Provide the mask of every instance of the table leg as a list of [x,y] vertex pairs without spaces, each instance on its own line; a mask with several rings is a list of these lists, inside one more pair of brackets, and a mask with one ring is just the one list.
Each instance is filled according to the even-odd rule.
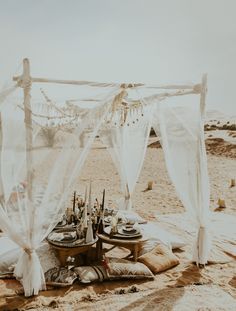
[[57,250],[56,253],[57,251],[58,258],[61,265],[62,266],[66,266],[67,262],[67,258],[68,256],[67,252],[65,252],[62,250]]
[[138,244],[136,244],[134,245],[133,258],[135,262],[137,262],[138,256],[138,252],[139,248]]
[[96,248],[97,250],[97,258],[98,262],[100,260],[102,260],[103,250],[103,244],[101,240],[99,239],[97,242]]

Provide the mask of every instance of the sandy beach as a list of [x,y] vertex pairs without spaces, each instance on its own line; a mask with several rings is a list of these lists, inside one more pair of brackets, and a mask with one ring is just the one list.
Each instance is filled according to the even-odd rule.
[[[236,280],[235,276],[236,264],[234,256],[228,256],[226,252],[221,253],[224,263],[220,262],[208,265],[201,269],[191,263],[191,244],[174,252],[180,260],[180,265],[156,275],[154,281],[119,281],[96,283],[87,286],[76,283],[70,287],[59,289],[50,289],[46,292],[41,292],[38,297],[26,299],[23,295],[17,295],[23,291],[16,280],[0,281],[0,301],[2,310],[49,310],[53,309],[62,310],[93,310],[95,306],[99,310],[210,310],[236,310]],[[148,148],[144,164],[133,198],[135,209],[142,217],[149,221],[155,221],[159,223],[175,221],[181,226],[182,221],[184,226],[190,224],[185,219],[184,209],[176,194],[166,171],[162,149],[154,146]],[[221,154],[213,155],[208,152],[208,168],[210,177],[211,195],[211,210],[219,221],[225,217],[232,217],[224,219],[226,227],[228,219],[235,221],[236,211],[236,187],[230,187],[230,179],[236,176],[235,158]],[[119,184],[119,177],[108,153],[100,142],[96,140],[83,168],[76,187],[77,191],[83,194],[85,186],[92,177],[93,183],[93,196],[100,198],[104,187],[107,191],[107,205],[115,208],[116,200],[120,197]],[[218,209],[217,202],[219,198],[225,199],[226,209]],[[154,181],[152,190],[146,191],[148,181]],[[120,256],[125,255],[124,248],[118,252]],[[176,226],[177,233],[185,235],[184,228],[182,234]],[[150,140],[150,144],[157,139],[152,137]],[[224,227],[216,229],[223,231]]]
[[0,311],[82,311],[236,311],[236,104],[235,80],[236,64],[236,1],[192,0],[112,0],[56,0],[46,1],[12,0],[0,2],[1,64],[0,69]]

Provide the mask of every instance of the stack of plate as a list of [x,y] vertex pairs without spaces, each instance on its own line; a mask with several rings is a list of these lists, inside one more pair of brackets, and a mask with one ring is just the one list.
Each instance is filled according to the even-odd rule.
[[[118,228],[118,232],[117,233],[113,235],[113,238],[129,239],[134,238],[138,238],[142,236],[140,230],[132,227],[121,226],[123,227]],[[109,235],[110,235],[111,230],[111,226],[104,228],[104,232]]]
[[60,246],[71,244],[72,245],[77,239],[77,234],[75,230],[75,229],[70,228],[66,229],[62,229],[53,231],[48,235],[47,240],[50,243],[55,245]]

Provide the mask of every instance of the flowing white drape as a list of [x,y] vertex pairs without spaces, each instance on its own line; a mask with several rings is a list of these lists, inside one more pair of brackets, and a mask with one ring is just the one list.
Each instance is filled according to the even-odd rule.
[[[5,101],[10,95],[14,93],[17,88],[17,86],[18,85],[14,84],[10,86],[10,87],[2,89],[0,92],[0,145],[2,145],[2,139],[1,130],[2,126],[1,117],[1,112],[4,106]],[[0,177],[0,199],[3,194],[3,188],[2,184],[1,175]],[[1,149],[0,151],[0,159],[1,157]]]
[[111,156],[119,174],[121,182],[121,190],[123,194],[123,198],[118,203],[120,209],[130,210],[132,207],[132,195],[141,170],[143,163],[146,151],[148,139],[150,133],[153,105],[144,105],[140,108],[136,109],[130,109],[124,119],[120,119],[120,111],[114,114],[111,124],[109,124],[109,129],[100,132],[100,138],[107,148]]
[[9,96],[17,89],[17,85],[15,84],[13,85],[8,88],[4,89],[1,91],[0,92],[0,112],[2,108],[2,105],[8,96]]
[[[143,163],[148,141],[153,113],[154,105],[147,103],[137,107],[130,107],[126,97],[124,105],[122,101],[125,95],[125,90],[117,86],[113,88],[109,94],[89,108],[80,105],[73,107],[77,120],[73,117],[69,126],[61,126],[55,134],[55,123],[48,124],[45,132],[44,122],[40,123],[40,116],[33,118],[32,128],[33,134],[32,147],[30,151],[32,158],[31,168],[32,176],[32,183],[27,183],[28,177],[26,138],[25,116],[21,104],[6,100],[7,96],[15,89],[13,87],[4,93],[0,93],[0,101],[2,124],[1,160],[0,171],[2,183],[2,190],[0,194],[0,227],[8,236],[14,242],[21,247],[22,252],[14,271],[15,275],[22,282],[26,296],[32,295],[45,288],[44,276],[36,250],[41,242],[51,231],[60,220],[66,207],[69,193],[73,190],[72,186],[85,160],[89,150],[101,127],[100,137],[108,149],[120,175],[121,187],[124,197],[120,207],[124,209],[130,209],[132,205],[131,197]],[[206,264],[210,245],[208,231],[209,191],[203,128],[203,121],[201,117],[199,103],[173,104],[164,101],[155,105],[157,109],[153,121],[153,126],[156,132],[160,131],[163,148],[168,172],[185,207],[196,221],[198,229],[198,236],[194,251],[194,259],[197,263]],[[5,100],[5,104],[1,106],[1,98]],[[126,110],[125,103],[128,105]]]
[[[53,143],[49,146],[41,136],[46,134],[39,130],[33,140],[32,149],[32,170],[33,176],[32,185],[27,184],[27,170],[26,155],[24,113],[18,106],[9,101],[2,111],[2,139],[1,172],[4,194],[1,198],[0,217],[0,226],[10,239],[23,249],[14,271],[15,276],[22,282],[26,297],[36,293],[45,288],[44,276],[36,250],[41,242],[56,225],[64,212],[72,185],[84,162],[87,154],[101,125],[110,109],[112,101],[119,91],[117,87],[94,109],[83,109],[83,118],[78,118],[78,126],[67,128],[61,128]],[[32,199],[28,195],[28,188],[32,186]],[[83,135],[83,144],[81,144],[81,135]],[[7,172],[3,167],[7,163]],[[33,129],[36,125],[32,123]],[[10,126],[14,121],[14,126]],[[84,132],[88,133],[85,137]]]
[[196,223],[198,231],[196,244],[194,245],[193,259],[197,264],[206,264],[210,250],[209,223],[209,205],[210,201],[209,194],[209,186],[206,155],[204,137],[204,129],[200,109],[200,103],[191,97],[185,99],[184,103],[179,101],[172,103],[170,99],[159,103],[153,120],[153,126],[155,130],[161,137],[161,141],[164,153],[167,168],[169,175],[184,206]]

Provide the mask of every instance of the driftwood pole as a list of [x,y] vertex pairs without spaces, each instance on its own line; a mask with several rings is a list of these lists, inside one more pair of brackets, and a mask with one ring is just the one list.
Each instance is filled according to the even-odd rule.
[[202,77],[201,91],[200,96],[200,103],[201,115],[203,118],[205,114],[205,110],[206,102],[205,104],[206,99],[207,89],[207,74],[204,74]]
[[33,178],[32,159],[32,147],[33,139],[32,130],[33,132],[32,125],[32,115],[30,99],[31,99],[31,93],[30,95],[31,87],[30,66],[29,60],[26,57],[23,61],[23,67],[22,84],[24,92],[24,104],[23,102],[24,107],[25,121],[24,119],[25,124],[26,134],[26,160],[27,182],[27,190],[28,198],[31,205],[32,203],[32,182]]
[[201,211],[204,209],[203,202],[203,186],[202,184],[204,176],[203,167],[204,155],[202,154],[206,153],[205,149],[204,136],[204,120],[205,112],[207,88],[207,74],[203,74],[202,79],[200,97],[200,111],[201,127],[199,136],[198,140],[197,153],[197,187],[197,191],[198,205],[200,210],[199,213],[199,220],[200,218],[197,240],[197,257],[196,261],[197,265],[200,264],[205,264],[204,252],[206,251],[205,248],[207,244],[207,239],[206,230],[203,217],[202,215],[205,214]]

